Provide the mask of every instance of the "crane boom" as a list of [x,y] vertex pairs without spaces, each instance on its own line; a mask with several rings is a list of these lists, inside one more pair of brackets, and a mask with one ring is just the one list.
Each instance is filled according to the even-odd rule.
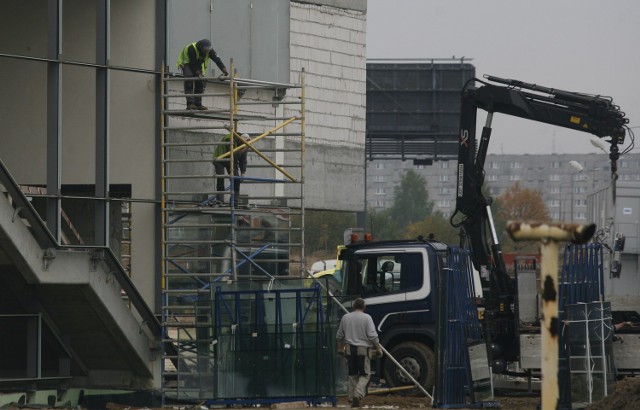
[[[519,81],[491,76],[485,76],[485,80],[473,79],[462,89],[457,178],[456,208],[451,218],[451,224],[462,229],[463,245],[470,246],[474,267],[481,272],[487,313],[490,320],[485,322],[485,328],[496,346],[501,346],[503,356],[507,361],[517,355],[517,348],[513,346],[514,318],[510,309],[515,291],[507,274],[500,242],[494,224],[490,206],[492,200],[481,192],[485,176],[484,166],[491,135],[491,125],[494,113],[500,113],[588,133],[607,140],[610,145],[610,156],[613,181],[617,178],[617,161],[620,155],[618,146],[623,144],[625,139],[625,128],[628,120],[618,106],[614,104],[611,98],[555,89]],[[476,137],[476,121],[478,109],[486,110],[488,114],[479,141]],[[471,86],[475,82],[481,83],[479,87]]]

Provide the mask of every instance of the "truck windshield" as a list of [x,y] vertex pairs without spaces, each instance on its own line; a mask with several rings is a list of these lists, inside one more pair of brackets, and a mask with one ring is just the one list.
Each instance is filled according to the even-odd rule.
[[343,266],[343,291],[346,295],[369,297],[394,293],[401,293],[419,289],[423,283],[423,262],[422,253],[416,252],[390,253],[386,252],[378,254],[357,254]]

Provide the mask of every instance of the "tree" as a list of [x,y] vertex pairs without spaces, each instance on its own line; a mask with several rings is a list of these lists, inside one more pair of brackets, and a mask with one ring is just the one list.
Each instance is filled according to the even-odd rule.
[[495,207],[496,221],[495,225],[498,231],[502,233],[503,245],[503,249],[507,252],[529,252],[537,250],[537,245],[530,242],[514,242],[505,231],[506,222],[510,220],[546,222],[550,221],[550,217],[540,191],[532,189],[522,188],[519,182],[517,182],[505,191],[501,196],[497,198]]
[[336,246],[342,244],[344,240],[343,235],[345,228],[356,227],[356,218],[354,212],[323,211],[325,210],[306,210],[305,217],[305,252],[310,255],[313,253],[318,253],[320,258],[335,258]]
[[395,197],[393,205],[390,210],[390,216],[395,223],[402,229],[412,223],[422,220],[432,213],[433,204],[429,201],[428,192],[426,189],[426,179],[412,170],[408,170],[403,176],[399,185],[395,187],[394,192]]
[[435,239],[450,245],[455,245],[459,244],[459,229],[452,227],[448,220],[440,211],[436,211],[421,221],[416,222],[410,225],[406,228],[405,235],[405,239],[414,239],[421,235],[425,238],[428,238],[430,234],[433,234]]
[[395,220],[391,216],[391,210],[388,209],[377,211],[371,209],[367,212],[369,217],[368,224],[368,228],[375,241],[384,240],[392,240],[400,238],[402,230]]

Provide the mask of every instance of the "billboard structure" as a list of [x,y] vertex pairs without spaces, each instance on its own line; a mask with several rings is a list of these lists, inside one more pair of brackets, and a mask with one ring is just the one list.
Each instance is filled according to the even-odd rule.
[[385,159],[413,160],[417,164],[428,164],[435,160],[457,159],[457,146],[460,111],[460,93],[463,86],[467,81],[475,77],[475,67],[468,63],[469,59],[407,59],[403,60],[387,59],[367,60],[366,156],[368,160]]

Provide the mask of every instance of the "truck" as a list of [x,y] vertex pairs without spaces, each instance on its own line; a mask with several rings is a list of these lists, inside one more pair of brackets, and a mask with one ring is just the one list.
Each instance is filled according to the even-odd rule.
[[[470,250],[473,265],[480,277],[482,296],[478,301],[484,312],[482,324],[493,373],[507,373],[510,363],[518,361],[520,348],[516,330],[516,291],[513,280],[507,273],[502,250],[491,212],[491,200],[482,191],[484,180],[484,165],[491,135],[491,126],[494,113],[500,113],[571,129],[595,135],[609,144],[612,178],[616,180],[617,164],[628,128],[628,119],[611,98],[561,90],[492,76],[470,79],[462,89],[457,174],[456,206],[450,223],[461,230],[461,246]],[[438,275],[447,269],[448,244],[421,238],[414,240],[348,244],[340,253],[343,299],[364,298],[379,333],[381,343],[410,374],[428,390],[434,384],[437,308],[435,302],[435,288]],[[411,384],[410,380],[388,360],[382,358],[379,368],[385,381],[393,387]],[[478,108],[488,112],[479,140],[476,136],[476,120]]]

